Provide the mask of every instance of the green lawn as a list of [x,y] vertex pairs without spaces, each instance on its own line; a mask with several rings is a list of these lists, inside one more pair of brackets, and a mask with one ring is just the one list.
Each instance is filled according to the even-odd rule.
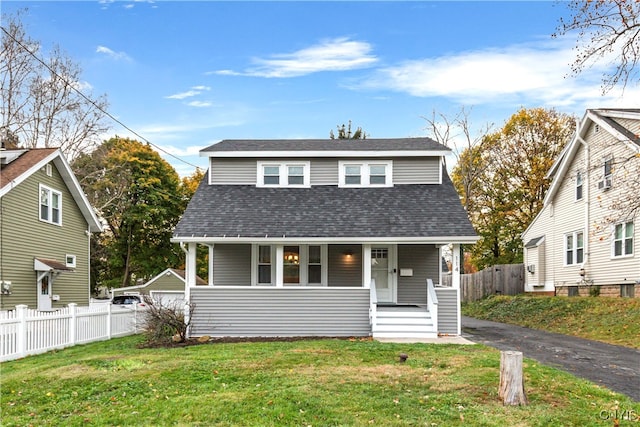
[[[210,344],[170,349],[140,349],[136,347],[142,338],[135,336],[71,348],[61,351],[0,364],[2,426],[99,426],[103,425],[268,426],[400,425],[441,426],[469,425],[476,426],[570,426],[613,425],[611,414],[640,414],[640,405],[623,396],[530,360],[525,360],[525,385],[530,403],[527,407],[503,407],[497,396],[499,373],[499,351],[479,345],[390,344],[367,340],[311,340],[288,342]],[[398,356],[401,351],[410,355],[406,363],[399,363]]]
[[640,348],[640,298],[572,297],[525,296],[493,296],[476,302],[463,304],[462,311],[464,315],[482,319],[515,324],[527,327],[546,330],[633,348]]

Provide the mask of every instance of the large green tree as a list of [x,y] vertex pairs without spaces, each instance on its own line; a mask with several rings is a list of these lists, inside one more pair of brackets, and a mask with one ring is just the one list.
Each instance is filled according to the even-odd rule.
[[[545,194],[550,184],[546,174],[565,145],[570,139],[575,129],[575,119],[571,116],[553,110],[540,108],[527,109],[523,108],[509,118],[500,131],[485,135],[480,144],[464,150],[452,172],[452,179],[457,190],[468,198],[464,202],[474,226],[481,237],[480,241],[471,249],[473,263],[480,269],[489,265],[522,262],[522,250],[521,234],[542,208]],[[468,182],[469,170],[480,171],[472,183]],[[469,191],[470,184],[474,191]]]
[[106,225],[106,231],[97,237],[93,243],[92,262],[93,285],[100,284],[110,287],[129,286],[139,279],[146,280],[168,267],[182,266],[184,257],[178,246],[170,242],[171,234],[192,194],[191,184],[188,179],[183,183],[171,165],[161,158],[159,154],[148,145],[130,139],[115,137],[105,142],[89,154],[82,154],[73,163],[73,168],[88,198]]

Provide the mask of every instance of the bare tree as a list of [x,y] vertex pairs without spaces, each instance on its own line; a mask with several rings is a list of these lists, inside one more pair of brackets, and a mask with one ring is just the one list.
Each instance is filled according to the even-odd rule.
[[89,90],[89,85],[81,81],[81,68],[56,46],[45,58],[40,44],[28,36],[20,19],[24,10],[14,15],[2,15],[2,51],[0,55],[0,68],[1,130],[3,135],[10,135],[24,148],[47,147],[60,147],[67,157],[74,158],[79,154],[93,148],[99,141],[99,135],[106,132],[108,128],[105,122],[106,96],[102,96],[93,100],[82,92]]
[[637,67],[640,59],[640,2],[636,0],[595,0],[591,1],[573,0],[567,4],[573,15],[567,20],[561,19],[553,37],[566,35],[577,31],[576,58],[572,64],[572,72],[576,75],[597,62],[613,58],[612,63],[616,66],[613,71],[603,74],[603,93],[607,92],[615,86],[621,83],[623,89],[631,82],[637,83],[640,72]]
[[479,178],[484,172],[480,162],[474,161],[474,157],[483,154],[474,149],[480,144],[485,136],[490,132],[493,126],[492,124],[485,124],[476,131],[472,131],[472,125],[469,119],[471,111],[463,106],[453,118],[448,117],[444,114],[433,111],[431,117],[422,117],[428,124],[426,129],[431,138],[451,149],[456,159],[456,164],[460,171],[460,182],[454,182],[461,198],[464,208],[470,213],[470,204],[473,199],[472,194]]

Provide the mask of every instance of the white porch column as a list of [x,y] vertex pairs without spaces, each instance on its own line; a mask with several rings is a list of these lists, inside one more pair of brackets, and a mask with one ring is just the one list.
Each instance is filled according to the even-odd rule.
[[276,287],[283,287],[284,275],[283,270],[284,264],[284,249],[283,245],[276,245],[275,248],[275,260],[274,260],[276,276]]
[[370,288],[371,282],[371,244],[362,244],[362,253],[363,261],[362,259],[363,271],[363,288]]
[[460,288],[460,262],[461,264],[460,255],[460,244],[453,244],[452,247],[452,287],[458,289]]
[[209,244],[208,247],[208,285],[213,287],[214,283],[214,244]]
[[185,268],[186,284],[185,297],[188,293],[188,288],[196,285],[196,265],[197,243],[188,243],[187,247],[186,262]]

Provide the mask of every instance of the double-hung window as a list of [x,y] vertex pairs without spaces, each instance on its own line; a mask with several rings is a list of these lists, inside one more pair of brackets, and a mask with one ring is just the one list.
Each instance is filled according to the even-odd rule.
[[392,186],[392,161],[339,161],[339,186],[344,187],[381,187]]
[[40,220],[46,222],[58,225],[61,225],[62,219],[62,197],[61,193],[57,191],[42,185],[40,185],[40,200],[39,204],[40,208],[39,216]]
[[[328,273],[327,266],[327,245],[253,245],[252,254],[253,264],[252,281],[253,285],[290,286],[326,286]],[[280,252],[281,258],[277,257]]]
[[262,187],[309,187],[310,183],[310,164],[307,160],[303,162],[282,163],[274,162],[258,162],[257,173],[257,186]]
[[584,181],[583,175],[581,171],[576,172],[576,178],[575,197],[576,201],[582,200],[583,196],[583,179]]
[[634,222],[626,222],[614,226],[612,252],[613,257],[624,257],[633,255],[634,237]]
[[578,232],[569,233],[565,235],[565,265],[569,265],[582,264],[584,260],[584,235],[582,231],[576,231]]

